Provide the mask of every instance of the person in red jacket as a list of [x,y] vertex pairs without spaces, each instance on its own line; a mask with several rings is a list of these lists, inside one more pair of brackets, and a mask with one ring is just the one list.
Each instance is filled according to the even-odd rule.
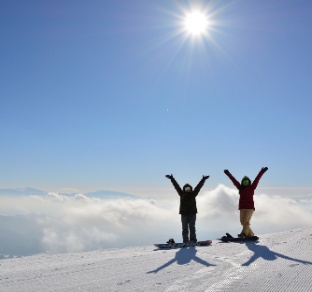
[[243,227],[242,232],[237,236],[242,237],[250,237],[254,236],[254,234],[250,227],[250,221],[255,209],[253,197],[254,196],[254,192],[262,176],[268,169],[267,167],[263,167],[260,171],[252,183],[250,177],[244,176],[240,184],[228,170],[224,170],[224,173],[228,176],[239,191],[240,198],[239,199],[240,222]]

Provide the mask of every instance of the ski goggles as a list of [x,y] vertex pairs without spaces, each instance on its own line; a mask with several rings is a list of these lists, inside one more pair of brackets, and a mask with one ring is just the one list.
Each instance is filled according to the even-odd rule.
[[243,185],[247,185],[251,182],[247,179],[245,179],[242,181]]

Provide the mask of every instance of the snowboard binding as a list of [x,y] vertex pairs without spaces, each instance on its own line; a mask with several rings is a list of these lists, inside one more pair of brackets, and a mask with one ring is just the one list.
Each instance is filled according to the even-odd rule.
[[175,242],[176,241],[172,238],[171,238],[165,243],[170,244],[174,244]]

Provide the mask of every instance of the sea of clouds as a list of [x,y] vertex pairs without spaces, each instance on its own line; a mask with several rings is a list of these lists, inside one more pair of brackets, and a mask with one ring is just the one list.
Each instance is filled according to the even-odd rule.
[[[164,242],[172,236],[177,241],[181,240],[181,225],[179,212],[179,195],[174,196],[169,200],[164,200],[132,198],[104,199],[86,196],[82,194],[67,196],[63,194],[51,193],[44,196],[32,195],[21,197],[0,196],[0,256],[28,255],[43,252],[75,252],[92,250],[102,248],[116,248],[130,246],[152,245],[154,243]],[[256,191],[255,200],[256,211],[252,219],[252,228],[256,234],[275,232],[311,225],[312,219],[312,197],[308,196],[298,199],[292,199],[288,197],[272,196]],[[239,214],[237,209],[239,196],[237,190],[219,184],[215,189],[208,191],[202,191],[197,198],[198,213],[196,225],[198,239],[215,239],[226,232],[235,233],[240,232]]]

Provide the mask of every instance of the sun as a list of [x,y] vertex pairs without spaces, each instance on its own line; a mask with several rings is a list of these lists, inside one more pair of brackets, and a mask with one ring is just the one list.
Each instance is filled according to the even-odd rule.
[[207,16],[204,12],[198,11],[193,11],[186,14],[184,20],[184,28],[187,33],[192,36],[201,36],[207,33],[208,31],[209,26],[209,22],[208,15]]

